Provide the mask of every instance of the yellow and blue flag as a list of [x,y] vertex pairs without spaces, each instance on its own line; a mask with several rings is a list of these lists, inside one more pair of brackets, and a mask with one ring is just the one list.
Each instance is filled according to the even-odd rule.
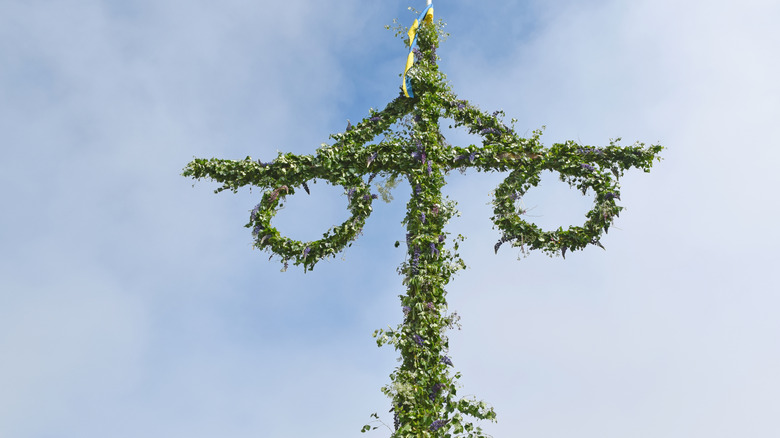
[[409,29],[408,33],[410,44],[410,49],[403,75],[402,89],[406,97],[414,97],[411,81],[411,78],[407,76],[407,72],[411,69],[414,63],[414,58],[413,49],[416,43],[417,35],[417,30],[423,21],[425,21],[429,23],[433,21],[433,5],[429,4],[422,12]]

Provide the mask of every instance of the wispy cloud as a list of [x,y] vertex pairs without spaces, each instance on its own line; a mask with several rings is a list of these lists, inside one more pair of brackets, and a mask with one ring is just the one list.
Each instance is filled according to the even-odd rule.
[[[0,211],[0,420],[0,435],[22,438],[54,434],[65,436],[357,436],[369,413],[390,408],[379,390],[395,363],[391,349],[376,349],[369,333],[401,318],[397,295],[404,291],[394,270],[405,255],[391,244],[404,236],[400,223],[408,189],[402,186],[393,205],[377,205],[361,239],[343,255],[309,273],[278,273],[279,266],[251,248],[249,229],[242,228],[259,192],[213,195],[211,182],[190,182],[177,174],[193,156],[272,159],[277,151],[310,153],[336,131],[397,95],[404,53],[400,42],[381,27],[394,17],[409,18],[402,4],[291,2],[228,2],[7,2],[0,7],[0,180],[5,188]],[[604,242],[608,250],[592,249],[561,260],[535,255],[516,261],[517,251],[507,246],[495,256],[488,201],[501,175],[452,175],[447,190],[464,213],[448,230],[469,236],[460,253],[470,267],[449,286],[451,307],[463,315],[464,330],[452,334],[452,359],[464,375],[465,390],[496,405],[500,423],[485,426],[493,435],[599,436],[765,436],[773,430],[779,384],[773,334],[780,329],[771,311],[779,302],[772,292],[773,249],[779,244],[773,188],[778,184],[776,140],[780,115],[777,6],[769,2],[621,2],[591,1],[436,5],[453,35],[438,52],[456,92],[487,110],[504,109],[521,133],[546,125],[545,143],[572,139],[601,146],[614,137],[666,144],[665,159],[649,174],[631,173],[623,180],[623,204],[628,207]],[[289,213],[312,220],[288,224],[289,233],[319,233],[347,213],[340,189],[317,184],[310,195],[296,194]],[[575,220],[588,201],[569,208],[568,188],[549,177],[528,201],[539,222]],[[468,136],[447,133],[455,144]]]

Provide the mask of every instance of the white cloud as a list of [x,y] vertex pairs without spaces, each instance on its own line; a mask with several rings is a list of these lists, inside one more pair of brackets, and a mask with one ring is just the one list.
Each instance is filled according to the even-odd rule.
[[[54,433],[66,436],[339,436],[355,434],[371,412],[390,408],[378,390],[395,363],[391,349],[376,350],[369,333],[398,319],[397,296],[403,289],[394,271],[404,252],[391,244],[402,237],[401,219],[408,189],[401,188],[392,206],[378,205],[362,236],[344,255],[307,273],[278,273],[278,264],[249,249],[249,232],[242,227],[258,193],[212,195],[210,182],[192,183],[177,175],[192,156],[271,159],[278,150],[308,154],[335,131],[396,95],[403,54],[398,41],[380,27],[394,16],[409,17],[397,4],[234,2],[9,2],[0,10],[0,112],[0,180],[6,188],[0,220],[0,355],[0,414],[0,434],[24,438]],[[454,363],[464,374],[465,391],[496,405],[500,423],[486,426],[496,436],[771,436],[777,409],[776,299],[771,293],[772,249],[780,243],[774,222],[778,210],[770,193],[777,182],[776,121],[779,117],[777,5],[772,2],[601,2],[503,3],[497,13],[480,5],[437,4],[437,14],[450,22],[453,36],[439,51],[456,92],[490,111],[503,108],[523,133],[547,124],[545,143],[573,139],[599,146],[615,136],[668,146],[652,173],[631,172],[623,181],[624,213],[604,241],[608,250],[592,249],[556,260],[535,254],[518,262],[511,247],[492,253],[497,234],[490,226],[489,192],[500,180],[500,175],[453,175],[447,190],[465,213],[449,230],[469,236],[461,253],[469,266],[449,287],[451,306],[463,316],[464,330],[452,335]],[[541,187],[534,212],[543,223],[582,213],[549,205],[573,202],[566,193]],[[336,193],[294,200],[342,219],[344,201]],[[288,228],[308,232],[303,221]]]

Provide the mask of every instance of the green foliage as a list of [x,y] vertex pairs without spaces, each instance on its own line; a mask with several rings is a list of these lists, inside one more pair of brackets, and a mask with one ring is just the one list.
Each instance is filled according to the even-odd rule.
[[[459,373],[452,374],[446,332],[457,324],[457,314],[448,313],[445,288],[455,272],[465,266],[457,252],[460,235],[455,239],[452,252],[444,245],[448,234],[443,228],[456,213],[455,204],[441,195],[447,173],[453,170],[501,171],[510,173],[495,191],[493,222],[502,234],[495,250],[504,242],[528,250],[539,249],[551,254],[562,254],[598,244],[622,209],[616,202],[620,197],[618,178],[629,168],[636,167],[648,172],[663,147],[655,145],[646,148],[642,143],[623,148],[614,141],[604,148],[581,145],[571,141],[545,148],[540,141],[541,131],[537,131],[529,138],[521,138],[501,120],[501,111],[488,114],[469,102],[457,98],[438,69],[436,53],[442,25],[423,24],[418,31],[418,58],[410,72],[416,97],[397,97],[381,111],[371,111],[369,116],[343,132],[331,135],[334,144],[324,145],[312,155],[279,154],[271,163],[251,160],[194,159],[184,170],[184,176],[213,179],[223,185],[216,192],[254,185],[265,190],[260,203],[252,209],[247,227],[252,229],[256,247],[280,256],[285,269],[289,262],[311,270],[319,260],[336,255],[359,235],[377,196],[370,191],[377,175],[386,181],[376,187],[385,201],[391,200],[390,191],[402,177],[410,184],[411,194],[403,222],[407,229],[407,258],[398,269],[408,292],[400,297],[405,320],[396,328],[375,331],[377,345],[391,344],[399,353],[401,362],[382,391],[391,398],[394,421],[392,437],[485,437],[467,418],[496,421],[495,411],[483,402],[461,397],[457,395]],[[350,219],[326,232],[320,240],[304,242],[286,238],[270,223],[286,198],[317,179],[343,187],[349,202]],[[523,219],[517,203],[529,188],[537,185],[544,170],[559,172],[561,179],[585,193],[593,191],[596,199],[584,225],[545,231]],[[440,118],[447,118],[482,138],[482,144],[459,147],[447,144],[439,128]],[[364,432],[378,428],[367,425],[360,431]],[[374,422],[382,422],[376,413]]]

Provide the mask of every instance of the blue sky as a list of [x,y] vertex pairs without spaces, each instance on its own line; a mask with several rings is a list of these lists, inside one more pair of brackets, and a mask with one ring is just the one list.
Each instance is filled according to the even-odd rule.
[[[400,320],[401,279],[395,272],[405,253],[392,245],[405,234],[401,222],[409,188],[400,186],[392,204],[377,203],[361,238],[342,255],[305,274],[295,268],[284,273],[262,253],[252,250],[250,231],[242,227],[261,192],[213,195],[214,183],[190,181],[178,175],[192,157],[272,159],[278,151],[310,154],[333,133],[397,96],[405,54],[402,43],[382,27],[396,17],[406,24],[414,18],[407,6],[423,7],[424,1],[340,2],[289,1],[3,0],[0,4],[0,177],[3,186],[0,216],[0,436],[19,438],[72,437],[355,437],[373,411],[390,421],[388,400],[379,392],[396,363],[392,349],[377,349],[370,333]],[[571,139],[598,146],[616,137],[668,146],[651,174],[633,171],[622,180],[624,212],[599,248],[573,253],[565,260],[537,254],[518,260],[518,250],[507,247],[493,254],[497,232],[490,227],[490,193],[503,175],[453,174],[446,189],[463,213],[448,230],[468,236],[461,254],[469,266],[448,287],[450,306],[462,316],[463,330],[451,333],[451,357],[464,376],[462,394],[473,394],[495,406],[500,422],[484,426],[493,436],[571,437],[775,437],[780,429],[780,296],[774,283],[777,266],[780,111],[779,4],[775,1],[638,0],[459,2],[441,0],[434,5],[453,35],[438,51],[455,92],[489,111],[503,109],[523,135],[546,124],[545,144]],[[313,238],[348,215],[341,190],[317,184],[309,197],[293,197],[277,223],[291,237]],[[590,202],[550,176],[524,200],[536,222],[548,227],[579,222]],[[461,132],[446,133],[455,145],[471,140]],[[389,436],[381,428],[369,436]]]

